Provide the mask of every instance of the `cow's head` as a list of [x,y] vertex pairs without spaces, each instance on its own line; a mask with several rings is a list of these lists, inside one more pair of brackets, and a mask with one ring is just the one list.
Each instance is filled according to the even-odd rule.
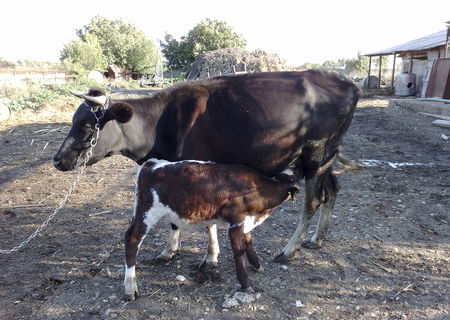
[[95,131],[95,126],[97,122],[96,117],[99,118],[100,132],[97,144],[92,150],[92,155],[88,160],[87,165],[91,165],[99,161],[104,158],[119,152],[122,146],[123,135],[121,134],[120,123],[128,122],[132,116],[132,109],[130,105],[122,102],[116,103],[111,103],[106,96],[103,90],[99,88],[92,88],[86,93],[71,91],[75,95],[85,100],[78,108],[73,117],[72,126],[66,138],[54,158],[54,165],[58,170],[67,171],[72,170],[83,163],[86,158],[87,151],[90,149],[90,143]]

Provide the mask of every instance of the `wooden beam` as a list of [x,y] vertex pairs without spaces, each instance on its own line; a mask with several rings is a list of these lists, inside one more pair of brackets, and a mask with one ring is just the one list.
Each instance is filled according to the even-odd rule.
[[394,52],[393,67],[391,81],[391,90],[393,90],[394,86],[394,81],[395,71],[396,59],[396,55]]
[[412,73],[413,63],[413,54],[414,53],[410,52],[410,62],[409,71],[410,75]]
[[380,54],[379,59],[379,72],[378,76],[379,74],[378,81],[378,88],[381,88],[381,75],[382,61],[382,57]]
[[369,90],[370,86],[370,82],[371,64],[372,56],[369,56],[369,61],[368,74],[368,78],[367,87]]

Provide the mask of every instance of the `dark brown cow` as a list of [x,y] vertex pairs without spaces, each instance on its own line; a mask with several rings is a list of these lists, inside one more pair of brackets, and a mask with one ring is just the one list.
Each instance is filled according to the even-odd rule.
[[255,271],[263,271],[262,267],[252,244],[251,230],[263,222],[268,216],[273,208],[285,200],[290,195],[292,196],[299,191],[296,182],[300,179],[294,175],[281,174],[277,179],[270,179],[242,165],[228,165],[190,160],[178,162],[169,162],[164,160],[150,159],[139,168],[136,189],[136,196],[133,220],[125,236],[126,273],[124,283],[126,296],[130,299],[134,300],[138,293],[135,271],[137,254],[143,240],[152,226],[156,224],[162,217],[167,216],[172,224],[180,228],[192,225],[202,225],[215,224],[229,229],[229,235],[235,261],[236,274],[242,290],[252,290],[246,270],[244,254]]
[[[152,96],[138,99],[108,100],[100,90],[92,90],[83,96],[86,100],[75,113],[71,130],[54,159],[54,166],[60,170],[71,170],[85,159],[96,121],[92,111],[100,117],[102,108],[106,110],[100,122],[101,128],[97,146],[93,150],[93,154],[87,163],[92,164],[114,154],[121,154],[141,164],[151,157],[173,161],[188,159],[211,161],[226,164],[243,164],[268,177],[274,176],[292,165],[302,172],[305,180],[304,208],[297,230],[276,260],[284,263],[292,257],[304,237],[312,217],[320,205],[324,204],[318,227],[308,246],[318,248],[323,240],[337,192],[337,182],[331,171],[331,166],[336,156],[344,134],[351,122],[359,95],[359,89],[350,81],[336,74],[312,70],[304,72],[288,72],[245,74],[184,83],[162,91]],[[209,260],[214,261],[218,250],[216,245]]]

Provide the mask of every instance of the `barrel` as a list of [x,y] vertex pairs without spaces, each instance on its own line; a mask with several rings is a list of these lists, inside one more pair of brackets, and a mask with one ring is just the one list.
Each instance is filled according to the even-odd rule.
[[410,96],[415,95],[416,91],[416,75],[412,73],[399,73],[395,78],[395,95],[400,96]]

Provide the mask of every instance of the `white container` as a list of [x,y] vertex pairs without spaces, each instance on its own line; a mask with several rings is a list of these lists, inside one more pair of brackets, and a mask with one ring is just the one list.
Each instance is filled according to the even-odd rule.
[[410,96],[415,95],[416,91],[416,75],[412,73],[400,73],[402,74],[398,74],[395,78],[395,95],[400,96]]

